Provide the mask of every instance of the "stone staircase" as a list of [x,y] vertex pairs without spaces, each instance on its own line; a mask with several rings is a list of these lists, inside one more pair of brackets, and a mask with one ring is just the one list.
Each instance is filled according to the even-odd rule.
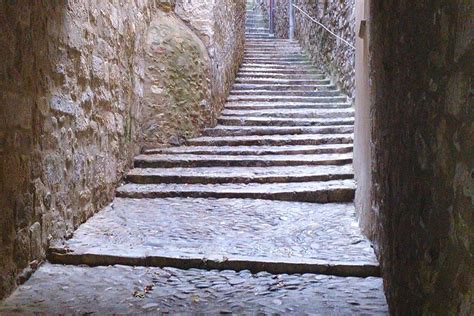
[[[265,26],[260,12],[248,11],[247,40],[244,60],[217,126],[204,130],[202,137],[189,139],[186,146],[147,150],[135,159],[135,168],[128,173],[125,184],[117,189],[117,197],[113,203],[79,228],[71,239],[50,249],[48,259],[52,263],[42,267],[28,283],[30,290],[21,292],[6,304],[41,312],[41,304],[28,304],[50,290],[59,312],[69,311],[84,313],[90,311],[89,301],[98,302],[94,311],[129,313],[146,312],[228,313],[251,314],[263,313],[330,314],[387,314],[377,260],[369,242],[359,231],[353,204],[355,186],[352,167],[352,152],[354,112],[349,101],[324,74],[314,69],[296,42],[272,38]],[[70,301],[61,287],[73,282],[79,292]],[[90,293],[87,288],[93,288],[98,294]]]

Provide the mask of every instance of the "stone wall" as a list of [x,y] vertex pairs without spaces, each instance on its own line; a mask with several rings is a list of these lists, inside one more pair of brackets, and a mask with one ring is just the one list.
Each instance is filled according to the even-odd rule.
[[141,114],[142,118],[140,126],[143,139],[143,147],[148,148],[158,147],[162,144],[171,143],[176,145],[186,138],[196,135],[204,127],[212,124],[216,109],[211,103],[211,63],[208,52],[204,44],[194,32],[180,19],[174,13],[156,12],[147,32],[145,50],[145,77],[143,106]]
[[[296,9],[295,9],[295,37],[300,43],[315,65],[330,75],[334,83],[350,97],[355,98],[355,74],[354,70],[355,50],[330,34]],[[342,38],[354,46],[355,44],[355,21],[354,10],[355,0],[294,0],[293,3]],[[280,38],[288,38],[289,34],[289,20],[288,16],[289,6],[289,0],[276,0],[275,4],[274,19],[276,36]],[[264,6],[268,12],[268,0],[260,0],[260,4]]]
[[[239,67],[243,58],[245,39],[245,20],[246,0],[177,0],[175,11],[178,15],[194,29],[207,46],[211,60],[211,77],[212,105],[209,105],[214,109],[211,113],[219,113],[225,102]],[[212,117],[212,124],[215,124],[217,117]]]
[[[50,240],[69,237],[74,229],[111,200],[116,186],[143,142],[150,138],[142,124],[151,121],[148,116],[160,114],[161,109],[151,112],[145,97],[150,90],[158,91],[163,87],[148,85],[151,76],[149,70],[151,57],[157,58],[156,54],[150,54],[155,44],[152,39],[171,37],[175,28],[182,28],[180,34],[192,42],[183,43],[174,37],[176,46],[169,51],[196,48],[189,60],[178,59],[175,67],[167,68],[164,72],[174,72],[178,77],[169,74],[170,82],[182,75],[179,71],[197,73],[204,69],[210,75],[193,77],[200,81],[194,87],[193,95],[198,95],[199,106],[205,109],[212,74],[203,44],[173,15],[174,0],[108,1],[20,1],[3,1],[0,5],[0,57],[2,61],[0,68],[0,211],[0,299],[14,287],[21,270],[26,274],[43,258]],[[194,127],[172,126],[168,130],[160,129],[166,135],[185,135],[187,130],[200,128],[202,123],[211,123],[207,111],[196,113],[195,103],[187,113],[181,116]],[[159,25],[163,33],[154,38],[150,25]],[[228,85],[232,72],[223,69],[221,73]],[[239,27],[233,30],[235,39],[243,38],[243,19],[241,35]],[[173,91],[178,94],[189,86],[184,85]],[[175,103],[183,102],[190,95],[182,95]],[[227,65],[239,59],[235,57],[220,64]],[[151,141],[164,142],[171,140],[164,137]],[[229,52],[227,56],[239,56],[239,53]],[[188,64],[197,62],[194,68]],[[231,11],[222,11],[223,16]]]
[[474,315],[474,147],[474,124],[473,75],[474,45],[472,30],[473,3],[469,0],[388,0],[384,1],[372,1],[370,29],[373,105],[372,112],[374,161],[375,165],[373,178],[374,208],[380,217],[376,229],[387,295],[392,315]]

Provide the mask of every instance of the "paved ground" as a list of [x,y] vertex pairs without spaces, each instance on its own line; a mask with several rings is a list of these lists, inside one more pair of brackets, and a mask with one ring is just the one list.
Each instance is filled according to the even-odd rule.
[[213,315],[233,313],[243,315],[273,314],[288,315],[381,315],[388,314],[380,278],[349,278],[309,274],[299,275],[272,275],[268,273],[251,274],[250,272],[187,270],[118,266],[89,268],[46,264],[39,269],[30,280],[10,297],[0,309],[0,315],[29,314],[64,314],[87,315],[134,314],[200,314]]
[[316,259],[328,263],[337,262],[378,265],[370,244],[360,233],[355,217],[354,207],[350,204],[323,204],[237,199],[193,199],[171,198],[169,199],[116,199],[113,204],[84,224],[75,232],[74,237],[59,248],[66,249],[70,255],[81,254],[95,254],[142,257],[165,254],[170,257],[187,256],[195,258],[228,257],[237,256],[262,258],[275,260],[296,259]]

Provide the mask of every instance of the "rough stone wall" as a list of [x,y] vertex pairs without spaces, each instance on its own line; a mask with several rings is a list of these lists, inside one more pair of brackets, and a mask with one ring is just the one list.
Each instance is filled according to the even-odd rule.
[[28,267],[28,263],[44,258],[44,250],[50,240],[70,235],[77,226],[110,200],[123,171],[132,155],[137,152],[136,134],[137,112],[141,96],[144,67],[143,58],[139,48],[144,43],[143,35],[154,4],[146,2],[99,1],[95,2],[72,1],[66,2],[58,1],[24,1],[3,1],[0,7],[0,24],[3,31],[0,35],[2,67],[0,71],[0,136],[1,192],[0,205],[1,213],[0,298],[15,285],[17,272]]
[[[219,113],[223,106],[232,85],[240,64],[243,58],[245,39],[245,24],[246,0],[178,0],[176,4],[175,12],[195,30],[207,46],[211,60],[211,79],[212,103],[211,107],[215,109],[212,113]],[[217,117],[213,116],[211,124],[215,124]]]
[[[274,10],[274,21],[275,35],[279,38],[285,38],[285,39],[289,38],[289,1],[287,0],[276,0]],[[267,4],[268,7],[268,1]]]
[[377,226],[379,252],[382,263],[387,295],[392,315],[474,315],[474,105],[472,85],[474,73],[474,44],[472,34],[473,3],[469,0],[390,0],[371,2],[371,61],[373,92],[373,143],[375,168],[373,177],[374,205],[380,220]]
[[[349,96],[354,98],[355,86],[355,50],[323,29],[318,25],[310,20],[295,8],[295,35],[302,45],[305,51],[310,55],[312,60],[316,65],[321,66],[323,70],[331,76],[333,81]],[[295,0],[295,4],[328,28],[333,32],[354,46],[355,44],[355,21],[354,10],[355,0],[330,0],[317,2],[313,0]]]
[[[174,10],[174,0],[153,0],[131,1],[112,0],[76,1],[35,1],[20,0],[0,2],[0,57],[2,61],[0,68],[0,193],[0,299],[14,287],[20,271],[26,271],[44,257],[48,243],[54,239],[61,239],[71,235],[75,228],[111,200],[116,186],[146,136],[141,128],[144,115],[150,115],[143,108],[146,89],[147,58],[145,48],[154,48],[146,45],[147,34],[155,13]],[[184,72],[188,69],[185,62],[177,59]],[[162,28],[172,28],[177,26],[171,22]],[[242,18],[242,34],[233,37],[243,39],[243,22]],[[202,62],[197,68],[205,68],[206,61]],[[197,85],[207,86],[205,79]]]
[[254,11],[261,13],[263,16],[266,27],[269,27],[269,15],[270,7],[269,0],[255,0],[255,3],[252,3],[253,6],[247,6],[247,9],[251,9]]
[[156,147],[167,143],[178,144],[184,139],[195,135],[204,127],[211,124],[217,110],[211,103],[211,67],[208,52],[204,44],[186,24],[173,13],[157,12],[147,32],[145,49],[146,53],[145,60],[146,65],[142,119],[140,126],[143,139],[143,147],[148,148]]
[[[355,73],[354,69],[355,55],[355,50],[330,34],[295,8],[295,37],[300,43],[305,51],[307,52],[314,64],[330,75],[339,88],[343,91],[350,97],[355,98]],[[355,0],[327,0],[323,1],[307,0],[294,0],[294,4],[300,8],[339,36],[353,45],[355,45],[355,17],[354,12]],[[289,34],[289,20],[288,16],[289,4],[289,0],[277,0],[275,3],[275,33],[278,38],[288,38]],[[262,0],[262,4],[268,9],[268,1]]]

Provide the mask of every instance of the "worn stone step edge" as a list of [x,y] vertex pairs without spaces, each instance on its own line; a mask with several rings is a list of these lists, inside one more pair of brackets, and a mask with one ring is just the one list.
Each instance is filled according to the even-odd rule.
[[327,85],[332,83],[329,79],[295,79],[273,78],[246,78],[236,77],[235,83],[242,84],[290,84],[297,85],[301,84],[302,85],[306,84],[313,85],[311,84],[320,85]]
[[225,105],[225,110],[234,110],[238,111],[243,110],[256,110],[254,111],[265,110],[280,109],[284,110],[293,109],[337,109],[351,108],[353,106],[349,103],[318,103],[314,104],[308,103],[300,103],[302,104],[294,103],[288,104],[275,102],[259,104],[251,105],[253,104],[239,104],[229,102],[229,104]]
[[317,109],[280,109],[272,110],[274,109],[262,110],[234,110],[226,109],[221,112],[222,116],[252,117],[273,118],[324,118],[329,119],[354,117],[354,113],[352,108],[321,108]]
[[[353,180],[330,180],[332,181],[316,182],[278,183],[266,184],[255,183],[245,184],[126,184],[116,189],[116,196],[122,198],[136,198],[134,199],[146,198],[150,199],[157,198],[170,198],[174,197],[189,198],[226,198],[255,199],[289,201],[294,201],[314,203],[344,203],[353,202],[355,195],[355,185]],[[301,189],[301,185],[306,185],[306,189]],[[257,185],[259,190],[254,190]],[[269,184],[273,191],[269,190]]]
[[355,191],[355,185],[353,180],[333,180],[329,181],[309,182],[266,183],[266,184],[259,183],[239,184],[232,183],[220,184],[136,184],[130,183],[117,188],[116,192],[116,196],[121,198],[144,199],[167,198],[177,197],[186,198],[219,198],[256,199],[282,201],[293,201],[315,203],[348,203],[354,201]]
[[183,154],[206,155],[247,155],[251,156],[266,155],[285,155],[308,154],[314,154],[349,153],[353,151],[353,147],[352,144],[339,144],[334,145],[312,145],[290,146],[186,146],[162,148],[148,148],[143,150],[142,154]]
[[346,97],[340,92],[342,91],[334,90],[325,91],[305,90],[256,90],[258,89],[249,90],[233,89],[229,92],[231,96],[271,96],[292,97],[290,96],[303,97]]
[[380,269],[379,265],[362,263],[329,262],[320,260],[307,260],[299,258],[295,260],[283,259],[276,258],[270,259],[254,257],[241,257],[237,256],[225,257],[220,256],[198,257],[193,257],[177,256],[173,257],[164,255],[147,255],[127,256],[111,255],[96,253],[68,253],[64,248],[49,248],[47,257],[50,262],[54,264],[100,266],[122,265],[133,266],[160,267],[172,267],[182,269],[191,269],[193,268],[207,270],[230,270],[237,271],[248,270],[253,273],[264,272],[268,272],[274,274],[301,274],[308,273],[339,276],[346,277],[380,277]]
[[338,125],[334,126],[312,127],[259,127],[237,126],[232,126],[220,125],[213,128],[208,128],[203,130],[202,136],[214,137],[215,136],[239,136],[262,135],[262,136],[269,135],[290,135],[313,134],[337,134],[354,133],[354,127],[349,125]]
[[[203,137],[187,140],[187,145],[194,146],[210,145],[217,146],[230,146],[253,145],[270,145],[274,146],[289,145],[309,145],[332,144],[346,144],[354,142],[352,134],[339,134],[336,136],[328,137],[298,138],[282,139],[284,138],[275,139],[270,136],[282,136],[280,135],[259,136],[258,138],[246,138],[243,136],[239,136],[231,137],[233,136],[221,137]],[[312,135],[307,133],[306,135],[295,135],[300,136]]]
[[281,84],[275,83],[277,84],[251,84],[235,83],[232,88],[235,91],[256,89],[257,90],[280,91],[288,91],[286,90],[295,91],[337,91],[337,87],[331,84],[321,85],[315,85],[317,84],[309,85],[301,85]]
[[[339,165],[339,166],[352,163],[352,154],[331,154],[307,155],[312,157],[299,157],[292,155],[288,155],[284,157],[278,155],[268,156],[253,156],[249,155],[241,157],[235,155],[229,156],[221,155],[215,156],[209,155],[191,156],[183,154],[181,155],[176,155],[174,159],[170,159],[170,155],[154,155],[139,155],[134,160],[134,166],[137,168],[175,168],[179,167],[183,168],[202,167],[265,167],[288,166],[301,166],[305,165],[310,166]],[[314,158],[312,159],[304,159],[306,158]]]
[[[286,174],[258,175],[260,174],[248,175],[235,173],[227,175],[223,174],[214,174],[212,168],[198,168],[207,170],[198,170],[210,172],[207,174],[184,174],[183,168],[178,168],[176,174],[163,174],[162,169],[148,169],[134,168],[126,176],[125,181],[130,183],[143,184],[172,183],[205,184],[244,183],[242,184],[255,183],[264,183],[307,182],[322,181],[343,180],[354,179],[354,174],[350,171],[341,170],[341,172],[323,173],[325,172],[316,173],[316,172],[305,174],[293,174],[295,175]],[[184,168],[191,170],[194,168]]]
[[218,118],[218,123],[222,125],[231,126],[298,126],[302,127],[309,126],[319,126],[342,125],[354,125],[354,117],[340,118],[292,118],[270,117],[263,117],[241,116],[224,116],[224,115]]

